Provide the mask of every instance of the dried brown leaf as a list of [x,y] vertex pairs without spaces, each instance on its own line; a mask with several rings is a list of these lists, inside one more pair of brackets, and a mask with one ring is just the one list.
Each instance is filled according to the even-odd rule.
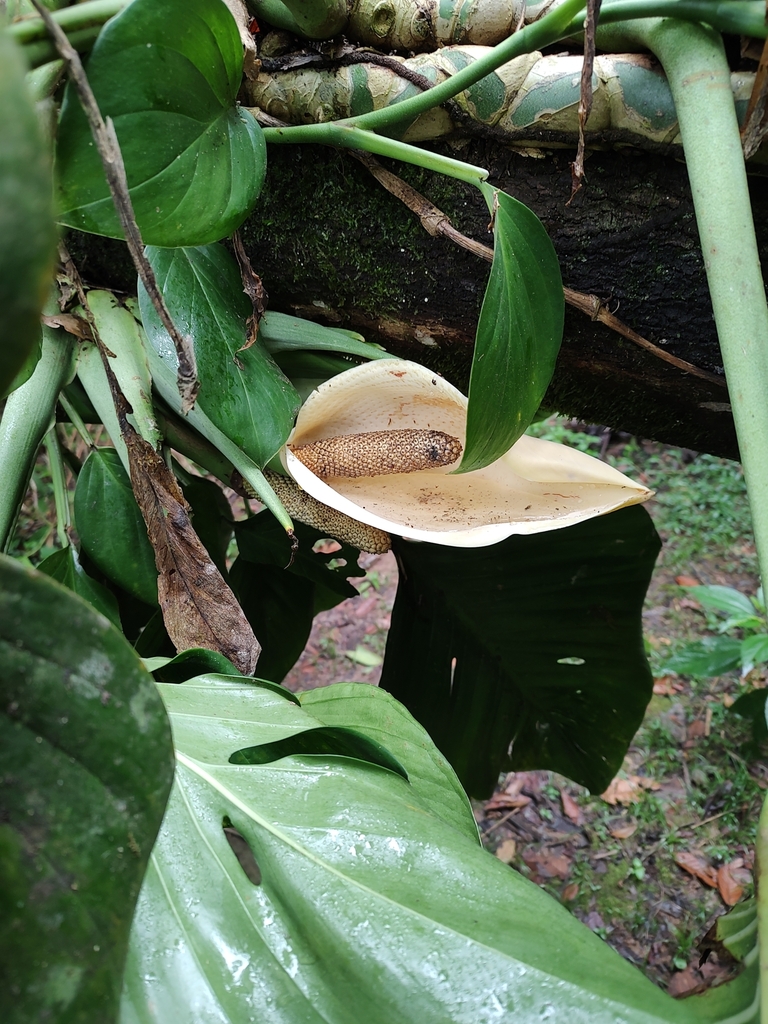
[[632,836],[636,831],[638,827],[637,822],[628,822],[614,825],[609,825],[609,831],[612,837],[623,840]]
[[129,455],[132,486],[147,527],[159,574],[158,584],[159,600],[166,629],[177,651],[195,647],[202,647],[222,653],[245,675],[253,674],[261,648],[239,604],[192,528],[187,505],[176,480],[159,454],[127,424],[121,424]]
[[675,581],[678,585],[687,587],[700,585],[699,580],[689,575],[680,575],[675,577]]
[[563,900],[567,902],[573,901],[579,895],[579,887],[578,883],[570,883],[563,889],[562,896]]
[[674,860],[677,865],[701,881],[708,886],[714,888],[718,886],[718,874],[714,867],[707,862],[703,857],[689,851],[680,851],[675,854]]
[[516,857],[517,845],[515,839],[506,839],[500,843],[495,852],[495,856],[501,861],[506,864],[512,863]]
[[89,325],[86,320],[81,317],[71,314],[62,313],[50,316],[44,314],[41,319],[43,323],[47,326],[55,329],[60,328],[82,340],[92,340],[92,333]]
[[742,897],[744,893],[744,887],[751,882],[751,873],[743,865],[743,858],[737,858],[729,863],[721,866],[717,872],[717,887],[724,902],[729,906],[734,906]]
[[561,789],[560,794],[563,811],[566,817],[579,827],[583,822],[583,814],[581,809],[577,802],[570,795],[565,789]]

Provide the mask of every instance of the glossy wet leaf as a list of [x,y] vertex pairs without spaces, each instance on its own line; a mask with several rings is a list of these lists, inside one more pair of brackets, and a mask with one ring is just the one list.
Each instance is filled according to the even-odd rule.
[[[243,292],[238,268],[234,260],[221,245],[195,248],[163,249],[149,248],[147,253],[172,316],[181,333],[192,338],[200,384],[198,405],[220,429],[261,467],[284,445],[300,402],[295,390],[258,339],[255,344],[243,350],[246,340],[246,321],[251,312],[250,304]],[[175,374],[178,365],[175,349],[142,287],[139,294],[142,319],[150,343]]]
[[394,546],[401,570],[380,684],[405,704],[428,731],[472,795],[485,796],[493,790],[500,770],[554,769],[595,792],[603,791],[619,767],[652,694],[652,678],[644,653],[641,624],[643,601],[660,543],[648,514],[637,506],[546,534],[511,538],[488,548],[461,550],[396,540]]
[[149,541],[145,524],[133,493],[128,475],[114,449],[102,448],[91,452],[79,474],[74,497],[75,524],[84,550],[104,575],[134,596],[149,604],[157,604],[157,571],[153,549]]
[[[265,175],[266,149],[261,130],[253,115],[235,104],[243,69],[243,51],[235,21],[221,0],[135,0],[105,26],[93,48],[85,69],[104,118],[112,117],[122,152],[136,218],[146,244],[169,246],[206,244],[232,233],[246,217],[257,199]],[[59,220],[70,227],[112,237],[123,237],[85,116],[70,84],[66,90],[59,129],[56,161],[59,181]]]
[[217,652],[203,648],[191,648],[171,658],[146,659],[148,670],[158,682],[171,683],[181,683],[206,673],[212,673],[238,676],[240,675],[228,659]]
[[28,1024],[33,1021],[114,1021],[120,994],[130,925],[140,884],[171,786],[173,765],[170,728],[154,684],[123,637],[85,602],[54,581],[0,556],[0,909],[3,982],[0,992],[0,1015],[6,1024]]
[[[402,709],[385,693],[358,686],[374,739],[389,749],[389,738],[410,779],[350,758],[292,755],[266,765],[232,765],[228,757],[244,742],[286,741],[324,723],[310,712],[252,686],[198,686],[192,683],[160,687],[174,726],[178,761],[176,785],[144,885],[134,924],[120,1024],[168,1020],[263,1021],[272,1024],[351,1024],[355,1023],[476,1024],[490,1020],[528,1024],[544,1019],[636,1024],[691,1020],[690,1011],[661,992],[543,891],[481,849],[466,801],[451,812],[464,815],[459,829],[441,815],[444,805],[460,800],[454,784],[441,784],[434,765],[439,756],[415,724],[405,729],[409,742],[400,740]],[[231,846],[225,828],[242,836],[252,855],[250,881]],[[359,715],[338,711],[339,726],[357,728]],[[328,688],[352,702],[354,687]]]
[[2,342],[0,346],[0,398],[12,387],[24,382],[24,374],[15,379],[28,360],[27,377],[34,367],[34,354],[40,340],[40,313],[51,282],[56,240],[53,220],[50,161],[32,101],[24,83],[25,66],[20,51],[0,27],[0,307],[3,311]]
[[80,563],[77,553],[73,547],[69,546],[48,556],[39,564],[39,571],[62,584],[82,598],[108,619],[119,629],[121,625],[118,604],[113,594],[96,580],[87,575]]
[[484,468],[507,452],[532,421],[551,379],[562,339],[564,304],[559,263],[549,236],[535,214],[518,201],[486,184],[480,186],[494,218],[494,258],[478,325],[470,380],[466,446],[459,473]]

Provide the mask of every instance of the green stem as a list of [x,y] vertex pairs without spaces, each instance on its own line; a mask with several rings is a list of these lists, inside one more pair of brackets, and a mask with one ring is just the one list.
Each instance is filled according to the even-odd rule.
[[[51,12],[52,19],[68,34],[75,31],[101,26],[128,5],[129,0],[88,0],[90,1]],[[35,41],[46,40],[49,34],[41,17],[34,17],[13,23],[6,28],[6,32],[19,44],[25,45]]]
[[58,540],[63,549],[69,546],[69,540],[68,531],[71,525],[69,498],[66,485],[65,469],[60,445],[55,424],[48,431],[44,441],[52,480],[57,521],[56,525]]
[[489,171],[452,158],[435,153],[344,123],[331,123],[304,125],[293,127],[263,129],[266,142],[277,143],[315,143],[363,150],[416,165],[431,170],[474,184],[487,179]]
[[[288,533],[293,533],[293,524],[289,515],[257,465],[214,424],[197,405],[185,415],[185,419],[224,456],[241,475]],[[146,350],[154,387],[174,413],[182,415],[181,405],[182,401],[177,388],[176,377],[148,344]]]
[[760,1024],[768,1024],[768,796],[762,806],[758,827],[755,848],[756,861],[755,867],[759,958],[760,1016]]
[[[31,378],[8,397],[0,425],[0,550],[7,550],[16,521],[32,472],[36,455],[43,438],[53,423],[59,392],[71,377],[75,347],[73,337],[63,331],[43,326],[41,356]],[[49,302],[43,309],[51,315],[59,311],[56,302]]]
[[[765,17],[766,9],[762,0],[603,0],[598,21],[600,26],[637,19],[660,17],[671,18],[707,24],[722,32],[765,38],[768,33]],[[583,29],[585,15],[579,15],[572,23],[573,32]]]
[[59,397],[59,402],[70,421],[84,442],[91,448],[93,448],[93,440],[84,422],[68,397],[62,392]]
[[664,67],[675,102],[713,308],[752,513],[754,531],[762,580],[768,580],[768,349],[768,309],[755,236],[746,172],[730,83],[730,72],[720,35],[707,27],[665,19],[641,22],[599,32],[598,43],[612,47],[645,46],[654,52]]

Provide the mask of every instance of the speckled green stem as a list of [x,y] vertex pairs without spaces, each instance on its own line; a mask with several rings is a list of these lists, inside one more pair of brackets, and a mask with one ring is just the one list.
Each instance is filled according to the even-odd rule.
[[760,1024],[768,1024],[768,796],[764,802],[759,820],[755,847],[756,857],[755,873],[756,885],[760,976]]

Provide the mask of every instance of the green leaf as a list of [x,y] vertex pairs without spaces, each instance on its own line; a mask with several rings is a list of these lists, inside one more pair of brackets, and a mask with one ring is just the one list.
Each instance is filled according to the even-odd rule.
[[209,673],[231,675],[242,678],[241,675],[228,659],[221,654],[204,648],[191,648],[171,658],[161,658],[145,659],[145,663],[152,662],[146,666],[157,681],[167,683],[182,683],[203,674]]
[[464,456],[457,472],[466,473],[490,464],[508,452],[536,415],[553,374],[562,336],[564,305],[559,262],[550,238],[537,215],[502,191],[482,182],[479,187],[494,218],[494,259],[480,312],[469,386],[469,406],[467,410],[467,439]]
[[666,661],[664,665],[665,670],[696,678],[705,678],[719,675],[741,666],[741,641],[733,638],[722,637],[706,637],[688,644]]
[[349,650],[345,652],[345,656],[350,660],[355,663],[368,668],[378,667],[384,662],[381,656],[359,644],[354,650]]
[[171,786],[173,766],[170,727],[154,684],[127,643],[103,617],[58,583],[0,556],[0,928],[3,968],[0,1015],[5,1024],[26,1024],[33,1021],[89,1022],[114,1020],[120,996],[130,926],[142,878]]
[[[181,333],[192,337],[200,383],[198,405],[220,430],[261,467],[282,447],[290,433],[300,401],[293,387],[258,340],[246,350],[246,322],[252,307],[243,292],[239,271],[234,260],[223,246],[213,245],[198,248],[163,249],[149,248],[147,253],[171,314]],[[175,349],[144,289],[140,285],[139,294],[142,319],[150,343],[175,374],[178,364]]]
[[648,514],[635,506],[564,529],[534,536],[514,536],[492,547],[465,550],[393,540],[401,571],[380,685],[402,701],[426,728],[472,795],[483,796],[492,791],[500,771],[546,768],[559,772],[599,793],[619,768],[652,693],[652,679],[643,648],[641,617],[643,601],[660,543]]
[[[122,1024],[178,1020],[326,1024],[444,1024],[448,1022],[583,1020],[595,1024],[652,1024],[693,1019],[687,1008],[660,991],[548,895],[480,848],[469,809],[464,802],[459,829],[442,816],[447,805],[459,801],[455,782],[442,782],[435,764],[441,759],[427,738],[389,696],[366,687],[329,687],[315,715],[256,688],[161,685],[174,728],[178,763],[175,787],[134,919],[121,1015]],[[322,725],[326,713],[338,727],[357,728],[395,753],[411,780],[355,760],[294,754],[265,765],[233,765],[228,758],[241,745],[285,740]],[[252,853],[248,876],[223,829],[240,834]],[[356,701],[356,688],[366,715],[343,714]],[[334,715],[328,703],[338,691],[344,697]]]
[[754,606],[747,596],[732,588],[724,586],[713,585],[711,586],[694,586],[686,588],[690,595],[703,606],[709,608],[725,612],[734,617],[747,618],[754,618],[755,614]]
[[40,339],[40,313],[51,282],[56,240],[51,199],[51,178],[50,163],[34,107],[24,82],[25,67],[20,52],[4,31],[0,30],[0,305],[3,317],[3,339],[0,348],[0,399],[13,387],[23,383],[23,375],[14,381],[26,362],[34,359],[34,350]]
[[768,692],[762,688],[741,695],[733,704],[730,710],[737,715],[750,720],[752,728],[752,741],[756,749],[756,755],[759,756],[759,748],[768,738]]
[[559,265],[551,240],[535,214],[513,198],[484,183],[480,186],[494,218],[494,258],[478,326],[470,380],[466,446],[458,472],[466,472],[487,466],[506,452],[523,433],[535,416],[553,374],[562,338],[564,315],[564,303]]
[[748,637],[742,641],[741,646],[742,671],[745,674],[749,671],[757,664],[768,662],[768,635],[764,633]]
[[68,547],[54,553],[43,560],[38,567],[40,572],[56,580],[85,600],[120,630],[121,626],[118,605],[114,595],[101,584],[86,574],[80,563],[77,553],[70,544]]
[[144,521],[133,494],[128,476],[115,449],[99,448],[90,453],[78,477],[74,498],[74,512],[76,527],[84,550],[104,575],[135,597],[149,604],[157,604],[157,572],[153,550],[149,541]]
[[261,341],[272,355],[283,353],[324,352],[338,353],[370,360],[392,358],[388,353],[379,346],[365,341],[362,335],[345,329],[328,327],[308,320],[273,311],[268,310],[261,319],[259,331]]
[[301,655],[311,632],[315,600],[315,583],[276,566],[246,562],[241,557],[236,560],[230,571],[230,584],[262,648],[258,663],[259,675],[276,682],[281,682]]
[[[135,215],[145,243],[163,246],[201,245],[233,233],[252,209],[264,180],[267,150],[256,118],[235,104],[243,69],[243,49],[234,19],[220,0],[135,0],[105,26],[94,46],[86,70],[103,117],[112,117],[123,155]],[[56,158],[59,183],[59,222],[84,231],[120,238],[122,231],[88,124],[72,86],[68,84],[62,107]]]
[[[366,571],[357,564],[361,553],[349,544],[343,543],[339,550],[329,553],[314,551],[314,546],[318,541],[326,539],[324,534],[320,531],[301,523],[295,523],[295,531],[299,544],[298,549],[294,554],[285,532],[272,515],[264,511],[254,516],[234,524],[235,534],[241,559],[248,562],[279,567],[320,585],[335,594],[339,600],[357,596],[358,592],[349,581],[347,577],[363,577]],[[332,568],[328,563],[340,561],[344,563]]]

